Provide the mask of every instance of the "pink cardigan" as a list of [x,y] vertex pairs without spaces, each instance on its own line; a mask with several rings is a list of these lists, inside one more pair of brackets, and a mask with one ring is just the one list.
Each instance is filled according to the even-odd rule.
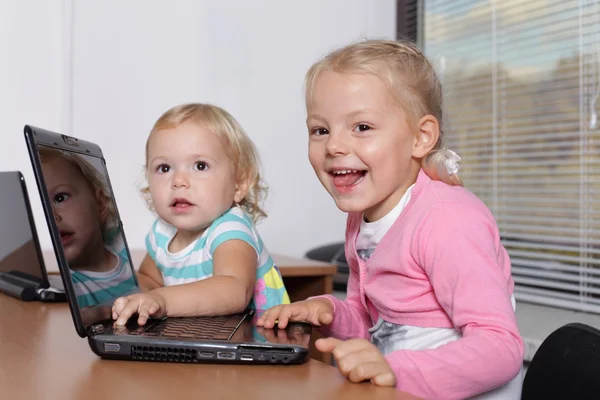
[[514,287],[509,256],[500,241],[497,225],[490,211],[477,197],[461,187],[452,187],[430,178],[421,170],[409,202],[394,224],[381,241],[368,261],[364,262],[356,253],[355,244],[362,216],[357,213],[348,215],[346,235],[346,254],[351,271],[345,300],[341,301],[332,296],[327,296],[334,304],[334,321],[320,330],[326,335],[341,338],[369,338],[368,330],[380,316],[388,322],[423,327],[457,328],[462,334],[462,338],[434,349],[424,350],[397,350],[385,356],[396,375],[398,389],[428,398],[465,398],[503,385],[516,376],[522,366],[524,349],[511,302]]

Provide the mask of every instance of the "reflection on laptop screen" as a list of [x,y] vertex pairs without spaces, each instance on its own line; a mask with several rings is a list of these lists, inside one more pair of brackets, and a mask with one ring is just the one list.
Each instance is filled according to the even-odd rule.
[[116,206],[108,182],[105,165],[100,158],[61,150],[37,144],[45,184],[51,205],[53,216],[60,234],[60,240],[67,263],[80,310],[102,304],[111,306],[114,299],[135,289],[136,283],[121,227],[117,217]]

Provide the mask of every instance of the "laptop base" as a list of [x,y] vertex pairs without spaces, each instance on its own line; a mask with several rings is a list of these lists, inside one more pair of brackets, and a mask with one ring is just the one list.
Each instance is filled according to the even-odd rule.
[[6,294],[24,301],[33,301],[38,300],[37,289],[38,291],[40,285],[8,273],[0,272],[0,291]]

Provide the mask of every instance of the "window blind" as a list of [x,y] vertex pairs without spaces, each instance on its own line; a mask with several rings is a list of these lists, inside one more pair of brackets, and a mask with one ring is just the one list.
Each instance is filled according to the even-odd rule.
[[600,313],[600,123],[597,119],[600,88],[600,0],[422,0],[419,43],[438,71],[445,91],[444,143],[461,156],[461,174],[466,187],[486,203],[497,219],[502,241],[511,257],[516,299],[578,310]]

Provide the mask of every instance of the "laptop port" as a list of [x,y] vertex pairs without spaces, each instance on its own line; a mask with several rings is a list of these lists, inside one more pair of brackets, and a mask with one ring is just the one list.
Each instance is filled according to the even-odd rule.
[[212,358],[214,357],[214,353],[209,351],[200,351],[199,353],[199,357],[202,358]]
[[241,361],[253,361],[253,355],[251,354],[242,354],[240,358]]
[[231,352],[217,352],[217,359],[235,359],[235,353]]

